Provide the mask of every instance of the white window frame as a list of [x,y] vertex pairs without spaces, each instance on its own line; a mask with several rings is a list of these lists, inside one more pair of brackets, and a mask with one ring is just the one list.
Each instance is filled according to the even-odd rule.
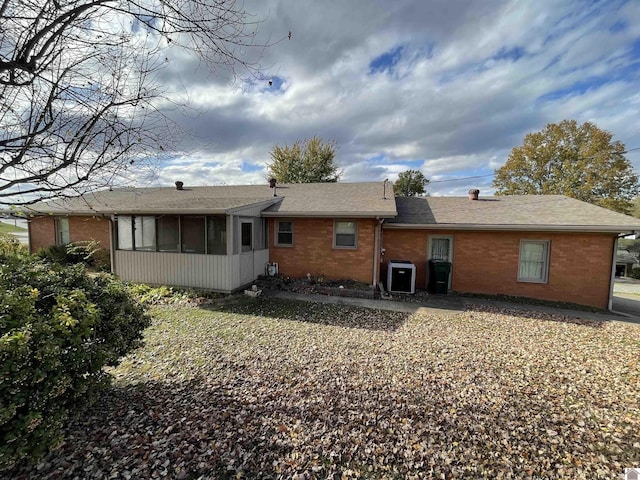
[[[290,247],[294,246],[294,222],[291,220],[276,220],[275,237],[275,246]],[[280,223],[291,223],[291,232],[281,232],[284,233],[291,233],[291,243],[282,243],[279,241],[280,227]]]
[[[428,240],[427,261],[433,259],[438,260],[442,260],[450,262],[452,266],[448,281],[448,289],[451,290],[452,288],[453,269],[454,251],[454,235],[429,235]],[[432,257],[433,241],[439,239],[445,239],[449,241],[449,248],[448,257],[445,259],[436,258]],[[429,270],[427,267],[426,272],[426,281],[428,284]]]
[[[551,249],[549,240],[540,240],[523,239],[520,241],[520,245],[517,282],[536,283],[548,283],[550,259],[550,253]],[[542,275],[539,277],[525,277],[521,275],[521,266],[524,260],[523,256],[526,245],[544,245],[544,256],[542,268]]]
[[[355,220],[350,220],[346,219],[344,220],[334,220],[333,239],[333,248],[338,249],[358,249],[358,222]],[[338,225],[338,224],[342,223],[353,223],[355,228],[353,233],[354,237],[354,244],[346,246],[347,245],[337,245],[336,241]]]
[[55,229],[56,245],[65,245],[70,243],[70,238],[69,217],[56,217],[54,222],[55,224]]

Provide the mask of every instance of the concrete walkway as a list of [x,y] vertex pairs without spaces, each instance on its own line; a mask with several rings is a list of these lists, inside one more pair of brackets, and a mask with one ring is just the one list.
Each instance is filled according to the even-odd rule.
[[640,324],[640,316],[624,315],[608,312],[599,313],[579,310],[564,309],[555,307],[527,304],[463,297],[456,295],[437,295],[429,298],[426,302],[418,303],[379,299],[368,299],[331,296],[315,294],[305,294],[283,291],[269,290],[265,289],[262,294],[269,297],[289,300],[304,301],[352,306],[382,310],[410,313],[428,313],[442,315],[457,313],[470,309],[475,305],[488,306],[504,309],[526,311],[535,311],[575,318],[600,321],[617,321]]

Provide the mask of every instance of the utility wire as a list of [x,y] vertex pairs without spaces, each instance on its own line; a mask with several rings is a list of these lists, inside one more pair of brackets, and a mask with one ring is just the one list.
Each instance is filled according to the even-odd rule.
[[456,181],[471,179],[487,177],[493,176],[496,174],[494,173],[490,173],[492,174],[478,175],[477,176],[459,177],[450,179],[438,180],[433,180],[429,181],[429,184]]
[[[472,176],[452,178],[450,179],[436,180],[430,180],[428,184],[449,182],[465,180],[495,176],[495,172],[490,174]],[[628,149],[621,152],[616,152],[620,154],[625,154],[631,152],[640,150],[640,147],[636,147],[634,148]],[[593,158],[592,156],[588,158]]]

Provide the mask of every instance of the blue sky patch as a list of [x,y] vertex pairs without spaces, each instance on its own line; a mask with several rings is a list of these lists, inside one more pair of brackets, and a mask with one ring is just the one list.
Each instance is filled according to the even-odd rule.
[[266,81],[266,86],[265,90],[275,93],[281,93],[284,91],[282,87],[284,83],[284,79],[280,77],[276,76],[271,76]]
[[613,34],[618,33],[624,31],[627,27],[628,26],[627,22],[623,20],[620,20],[616,22],[609,28],[609,32]]
[[512,48],[508,48],[504,47],[499,50],[497,54],[492,57],[493,59],[498,61],[501,60],[510,60],[514,62],[518,61],[521,58],[526,54],[526,50],[519,46],[517,46]]
[[568,96],[581,95],[591,90],[595,90],[611,81],[611,77],[598,76],[600,77],[592,77],[576,82],[569,86],[557,89],[540,96],[537,100],[542,102],[556,100]]
[[261,165],[250,163],[245,160],[243,160],[241,164],[241,170],[244,172],[253,172],[258,171],[263,169],[263,165]]
[[404,46],[398,46],[374,58],[369,64],[369,74],[381,73],[387,71],[392,72],[395,66],[401,60],[404,49]]
[[380,154],[365,160],[370,165],[387,165],[390,163],[405,165],[409,169],[420,169],[425,161],[423,160],[398,160],[390,161],[389,158],[382,154]]
[[632,44],[631,48],[626,53],[626,57],[630,60],[623,67],[609,71],[606,75],[592,76],[576,82],[569,86],[560,88],[549,92],[537,98],[536,101],[550,101],[569,96],[578,95],[582,95],[590,91],[596,90],[604,85],[618,81],[633,82],[637,82],[640,71],[640,39]]

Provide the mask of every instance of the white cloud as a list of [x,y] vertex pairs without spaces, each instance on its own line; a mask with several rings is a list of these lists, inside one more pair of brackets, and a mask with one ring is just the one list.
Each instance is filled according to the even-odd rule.
[[[242,161],[265,165],[271,147],[316,135],[339,142],[337,161],[344,170],[343,181],[390,180],[419,160],[427,177],[444,178],[472,176],[471,172],[490,173],[505,161],[511,148],[520,144],[526,133],[542,129],[547,123],[570,118],[589,120],[610,131],[630,148],[640,147],[640,134],[635,127],[639,102],[637,50],[640,39],[640,2],[609,2],[588,7],[582,2],[431,1],[409,1],[292,2],[251,0],[245,8],[265,17],[258,40],[279,41],[264,52],[263,65],[269,66],[264,79],[238,89],[198,68],[191,58],[174,56],[166,80],[173,89],[185,85],[200,114],[177,117],[185,132],[181,148],[199,152],[162,167],[158,182],[170,184],[179,177],[188,184],[259,183],[264,180],[265,171],[242,171]],[[490,193],[490,177],[430,184],[433,194],[464,194],[472,185]],[[370,73],[370,61],[402,45],[402,57],[392,72]],[[284,82],[278,91],[270,90],[265,80],[275,75]],[[640,166],[640,154],[628,156]],[[367,162],[367,158],[382,157],[380,162]],[[581,88],[571,93],[571,88],[582,81]]]

